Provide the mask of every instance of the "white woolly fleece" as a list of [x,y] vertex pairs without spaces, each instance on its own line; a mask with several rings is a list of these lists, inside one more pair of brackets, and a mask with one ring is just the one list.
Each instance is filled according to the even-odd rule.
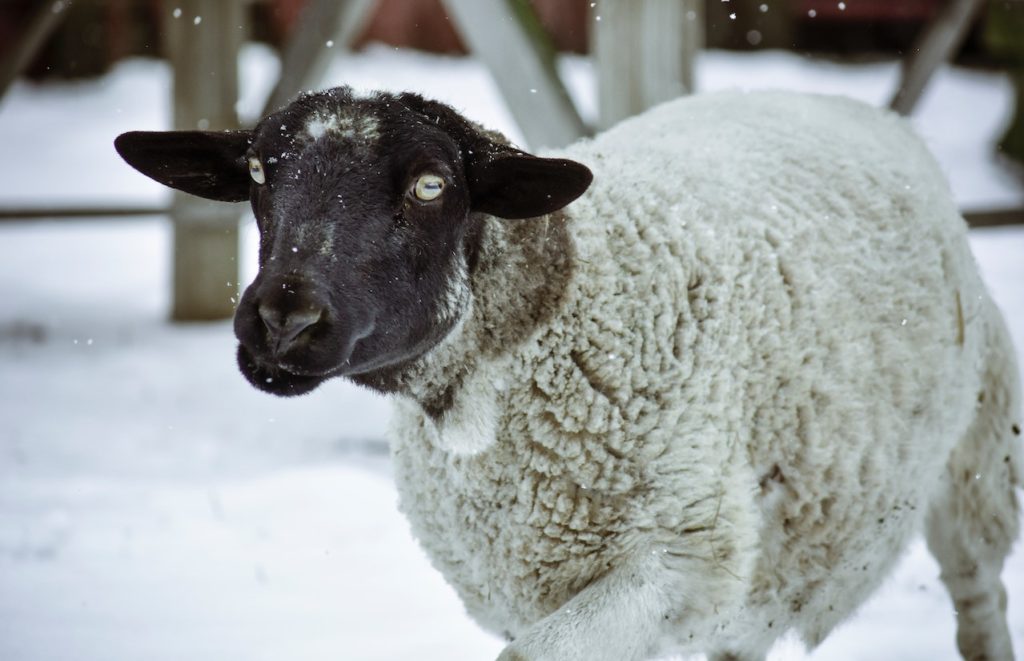
[[[481,625],[516,639],[506,658],[636,658],[667,651],[760,654],[791,627],[814,646],[876,588],[940,496],[966,502],[948,483],[963,470],[981,471],[989,490],[932,527],[955,531],[979,510],[994,521],[986,533],[1000,549],[1017,536],[1014,485],[1020,482],[1019,392],[1011,345],[969,254],[965,227],[936,164],[902,119],[848,100],[781,93],[726,93],[673,101],[557,154],[585,163],[596,175],[589,191],[560,215],[530,221],[537,229],[527,234],[513,222],[487,218],[484,267],[474,277],[470,316],[420,365],[423,388],[455,383],[452,407],[436,420],[410,399],[398,400],[393,454],[402,507],[423,547]],[[482,356],[483,310],[504,307],[528,269],[566,282],[550,314],[496,355]],[[554,241],[554,228],[565,228],[570,261],[567,272],[524,256],[524,241]]]

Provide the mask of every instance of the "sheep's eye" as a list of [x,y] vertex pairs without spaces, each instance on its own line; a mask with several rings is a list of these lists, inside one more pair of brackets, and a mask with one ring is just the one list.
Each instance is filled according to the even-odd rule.
[[445,184],[444,179],[439,176],[431,174],[426,174],[419,177],[414,186],[414,193],[417,199],[424,201],[431,201],[437,199],[441,194]]
[[266,180],[265,173],[261,161],[256,157],[249,157],[248,162],[249,172],[252,179],[258,184],[264,184]]

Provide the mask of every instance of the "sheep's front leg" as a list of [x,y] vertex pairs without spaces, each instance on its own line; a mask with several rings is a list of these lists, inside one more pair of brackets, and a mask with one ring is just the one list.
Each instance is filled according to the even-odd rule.
[[662,633],[664,624],[674,616],[668,590],[674,582],[667,574],[667,569],[655,561],[646,561],[616,568],[590,585],[552,614],[535,624],[508,646],[499,657],[499,661],[563,661],[582,660],[593,661],[608,660],[625,661],[647,658]]

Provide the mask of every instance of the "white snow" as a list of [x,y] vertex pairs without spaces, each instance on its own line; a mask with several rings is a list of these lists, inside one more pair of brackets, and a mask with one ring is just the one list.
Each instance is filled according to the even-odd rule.
[[[483,659],[496,657],[502,642],[480,631],[418,549],[396,507],[384,446],[387,402],[342,381],[329,383],[305,398],[282,400],[255,392],[236,372],[230,322],[170,326],[164,321],[168,304],[170,229],[164,218],[0,224],[0,659],[15,661],[289,659]],[[130,60],[99,81],[34,86],[18,82],[0,106],[0,205],[160,203],[167,193],[120,162],[110,143],[121,130],[167,128],[169,72],[155,61]],[[944,68],[924,98],[915,122],[947,169],[957,198],[965,209],[1024,205],[1021,184],[990,156],[1013,97],[1006,76]],[[955,659],[954,615],[927,551],[918,543],[878,595],[810,657],[817,659]],[[348,82],[359,88],[412,89],[454,104],[476,120],[522,139],[487,73],[474,61],[375,48],[337,58],[326,83]],[[879,104],[891,93],[898,67],[892,62],[856,66],[809,60],[785,53],[733,54],[703,54],[698,71],[702,89],[771,86],[845,94]],[[1008,316],[1016,343],[1024,348],[1024,228],[973,231],[972,243],[992,292]],[[275,76],[278,63],[265,48],[246,48],[239,111],[253,117]],[[1024,552],[1018,546],[1005,571],[1014,644],[1024,654]],[[586,118],[596,114],[590,63],[570,57],[560,67]],[[256,236],[251,222],[245,228],[245,275],[253,276]],[[774,649],[772,660],[808,658],[795,640]]]

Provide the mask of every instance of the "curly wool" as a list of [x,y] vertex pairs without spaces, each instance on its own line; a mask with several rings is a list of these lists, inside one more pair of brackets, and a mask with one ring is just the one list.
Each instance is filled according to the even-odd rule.
[[[722,642],[757,650],[791,627],[813,646],[875,588],[919,526],[953,449],[973,421],[984,371],[993,354],[1012,355],[997,312],[985,292],[966,243],[966,230],[935,163],[902,119],[838,97],[727,93],[674,101],[557,154],[585,163],[596,175],[590,191],[560,214],[515,223],[486,217],[482,250],[462,324],[407,376],[411,392],[444,394],[451,406],[432,416],[411,398],[397,400],[393,448],[402,508],[427,553],[481,625],[514,638],[612,569],[647,557],[672,577],[673,610],[666,614],[666,649],[704,652]],[[1019,470],[1019,447],[1004,470]]]

